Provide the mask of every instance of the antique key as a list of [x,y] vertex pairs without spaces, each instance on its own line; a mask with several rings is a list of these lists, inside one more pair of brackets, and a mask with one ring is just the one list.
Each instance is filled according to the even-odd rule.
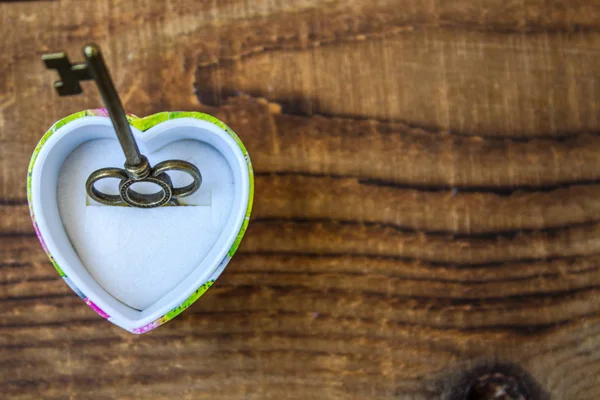
[[[153,167],[149,164],[148,160],[140,151],[133,135],[123,107],[104,61],[99,47],[94,44],[89,44],[82,48],[86,61],[78,64],[71,64],[67,56],[64,52],[46,54],[41,57],[47,68],[57,70],[61,79],[53,84],[60,96],[74,95],[82,92],[80,81],[93,79],[96,83],[113,125],[126,159],[124,169],[116,168],[104,168],[94,171],[88,178],[86,184],[86,191],[91,198],[103,204],[110,205],[128,205],[145,208],[159,207],[170,202],[173,197],[189,196],[198,190],[202,182],[202,177],[198,168],[191,163],[181,160],[169,160],[161,162]],[[95,189],[95,183],[105,178],[116,178],[120,180],[118,195],[107,194]],[[185,172],[193,178],[192,183],[182,187],[174,188],[167,172],[174,170]],[[140,182],[148,182],[158,186],[160,191],[149,194],[143,194],[133,190],[132,185]]]

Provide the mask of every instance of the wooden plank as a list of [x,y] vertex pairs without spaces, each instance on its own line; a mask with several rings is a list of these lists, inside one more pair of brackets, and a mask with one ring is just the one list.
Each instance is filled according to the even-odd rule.
[[[600,2],[595,0],[530,0],[436,1],[432,0],[250,1],[55,0],[0,3],[0,288],[0,388],[9,399],[118,399],[208,398],[231,399],[376,399],[491,398],[469,392],[470,385],[489,369],[517,378],[529,398],[597,399],[600,345],[600,225],[599,97]],[[88,40],[101,43],[127,110],[138,115],[181,109],[205,111],[227,122],[246,142],[256,171],[256,199],[252,223],[238,255],[212,290],[177,319],[144,336],[133,336],[100,319],[69,290],[48,262],[33,233],[26,204],[25,173],[34,144],[54,121],[71,113],[101,105],[95,90],[87,85],[81,97],[58,98],[50,87],[54,74],[45,70],[38,57],[45,51],[64,49],[75,55]]]
[[[240,92],[267,98],[282,104],[284,112],[294,114],[347,115],[378,120],[396,120],[427,129],[440,129],[454,133],[518,137],[570,135],[573,131],[597,130],[598,92],[600,88],[593,78],[595,72],[600,66],[597,36],[587,34],[522,35],[473,32],[447,28],[434,31],[416,28],[394,36],[314,47],[305,51],[291,50],[257,52],[235,61],[199,68],[196,75],[201,87],[201,99],[204,103],[219,105],[222,99]],[[276,87],[256,81],[256,70],[279,83]],[[578,99],[588,99],[580,104]]]

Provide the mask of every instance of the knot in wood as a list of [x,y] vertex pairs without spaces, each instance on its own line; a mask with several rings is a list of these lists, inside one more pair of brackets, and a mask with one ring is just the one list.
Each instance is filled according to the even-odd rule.
[[480,376],[473,384],[469,391],[468,390],[467,400],[529,400],[524,394],[517,378],[497,372],[492,372]]

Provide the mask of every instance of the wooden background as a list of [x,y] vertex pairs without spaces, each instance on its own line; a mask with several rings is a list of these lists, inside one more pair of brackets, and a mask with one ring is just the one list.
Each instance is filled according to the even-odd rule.
[[[600,0],[168,0],[61,0],[57,1],[0,1],[0,398],[15,399],[446,399],[472,367],[492,368],[498,363],[516,366],[552,399],[598,399],[600,390]],[[58,99],[50,84],[57,77],[38,60],[43,52],[65,49],[75,61],[88,40],[101,44],[127,110],[141,116],[165,110],[197,110],[211,113],[229,124],[247,144],[256,170],[256,196],[253,220],[239,253],[215,286],[182,316],[147,335],[134,336],[101,319],[68,289],[48,262],[31,228],[26,202],[26,167],[34,146],[51,123],[75,111],[101,106],[95,87],[86,85],[82,96]]]

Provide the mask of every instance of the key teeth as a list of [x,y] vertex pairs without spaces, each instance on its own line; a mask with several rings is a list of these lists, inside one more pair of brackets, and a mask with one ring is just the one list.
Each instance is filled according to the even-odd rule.
[[77,83],[75,84],[65,85],[63,81],[57,81],[54,83],[54,87],[59,95],[59,96],[63,96],[76,95],[82,93],[82,89],[80,85]]
[[58,52],[54,53],[46,54],[42,55],[42,59],[47,69],[52,69],[67,68],[71,65],[68,57],[66,53],[62,52]]

